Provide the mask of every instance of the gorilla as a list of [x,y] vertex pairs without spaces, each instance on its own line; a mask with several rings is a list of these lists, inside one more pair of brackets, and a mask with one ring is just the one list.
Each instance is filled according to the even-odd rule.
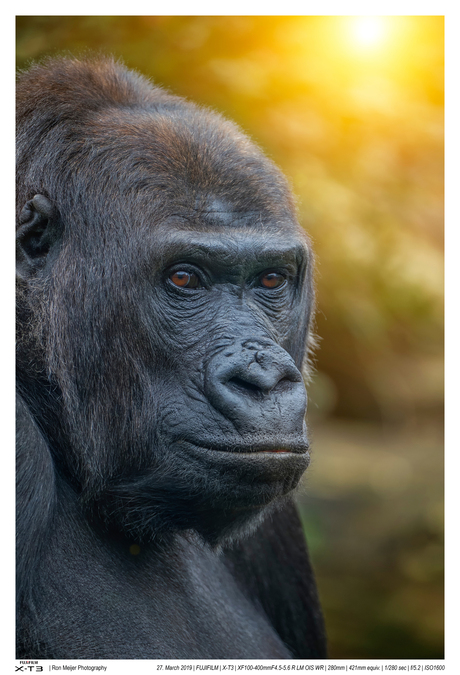
[[325,658],[325,632],[314,579],[292,495],[309,462],[309,443],[305,424],[306,396],[302,375],[313,309],[312,252],[296,219],[294,200],[281,173],[233,123],[165,91],[108,57],[67,58],[45,60],[18,76],[17,97],[17,657],[56,659],[252,659]]

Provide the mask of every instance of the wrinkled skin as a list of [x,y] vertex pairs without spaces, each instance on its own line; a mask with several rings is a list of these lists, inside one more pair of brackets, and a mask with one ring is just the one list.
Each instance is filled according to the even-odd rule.
[[[307,399],[301,374],[312,312],[311,255],[308,241],[296,221],[292,199],[282,175],[230,122],[152,87],[139,77],[111,63],[63,60],[36,67],[22,76],[18,88],[18,430],[18,650],[23,657],[76,658],[200,658],[317,656],[324,654],[324,637],[314,584],[290,497],[309,463],[308,440],[304,419]],[[124,601],[111,603],[107,612],[94,608],[91,621],[68,628],[69,614],[51,588],[66,588],[71,597],[104,607],[104,588],[114,575],[145,608],[147,633],[127,611]],[[296,561],[287,587],[273,578],[285,610],[272,608],[273,589],[259,588],[257,579],[283,573],[276,558]],[[227,636],[209,643],[205,632],[225,621],[216,608],[220,601],[239,618]],[[189,628],[186,598],[211,593],[200,629]],[[171,581],[184,564],[195,571],[184,589]],[[159,626],[170,603],[177,605],[176,617]],[[280,549],[271,569],[266,552]],[[94,561],[89,569],[84,554],[90,551]],[[122,642],[112,623],[128,637]],[[75,569],[69,582],[66,569]],[[111,568],[119,559],[119,573]]]

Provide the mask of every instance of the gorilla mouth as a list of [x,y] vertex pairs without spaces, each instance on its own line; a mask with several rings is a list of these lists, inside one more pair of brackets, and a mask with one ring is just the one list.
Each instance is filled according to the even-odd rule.
[[271,454],[298,455],[303,455],[308,454],[309,448],[309,444],[305,439],[301,438],[287,443],[271,443],[263,442],[248,444],[227,444],[218,444],[204,441],[186,441],[187,445],[190,445],[199,450],[223,453],[237,455],[267,455]]
[[253,455],[258,454],[305,454],[308,450],[308,448],[301,450],[296,448],[274,447],[263,447],[257,448],[251,447],[247,447],[231,448],[226,447],[222,448],[211,448],[217,451],[230,453],[237,454],[249,454]]

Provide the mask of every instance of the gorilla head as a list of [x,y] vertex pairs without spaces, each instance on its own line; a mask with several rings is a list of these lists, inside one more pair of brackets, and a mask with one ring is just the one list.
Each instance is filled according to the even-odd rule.
[[18,89],[18,368],[20,389],[51,449],[57,471],[78,494],[96,523],[142,541],[193,528],[214,545],[238,534],[293,491],[309,462],[305,422],[306,395],[301,375],[312,309],[311,254],[307,240],[297,222],[292,198],[282,174],[231,122],[161,90],[111,60],[81,61],[68,59],[35,66],[21,77]]

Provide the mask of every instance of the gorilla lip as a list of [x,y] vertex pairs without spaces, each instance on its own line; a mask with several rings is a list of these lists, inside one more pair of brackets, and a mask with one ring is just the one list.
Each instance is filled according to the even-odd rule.
[[187,441],[187,443],[197,449],[212,452],[217,452],[236,455],[266,455],[270,454],[297,455],[307,454],[309,450],[309,443],[302,439],[290,443],[282,444],[276,444],[262,443],[243,445],[239,444],[231,445],[227,444],[219,445],[212,443]]

